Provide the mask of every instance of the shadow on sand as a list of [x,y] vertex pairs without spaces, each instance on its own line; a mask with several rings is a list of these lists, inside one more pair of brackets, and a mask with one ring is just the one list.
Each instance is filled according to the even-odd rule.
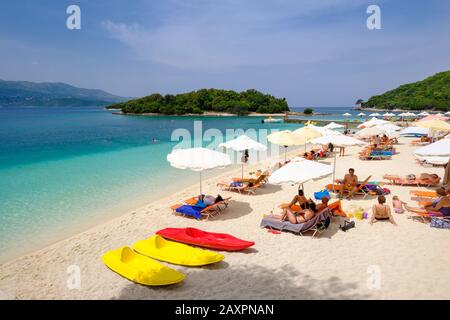
[[175,268],[186,274],[186,279],[181,283],[163,287],[147,287],[131,283],[122,289],[116,299],[249,299],[367,299],[371,296],[354,293],[358,286],[354,283],[344,282],[339,278],[329,274],[324,275],[320,278],[314,278],[287,265],[279,269],[268,268],[253,264],[245,266],[234,267],[223,262],[214,267],[191,269],[175,266]]

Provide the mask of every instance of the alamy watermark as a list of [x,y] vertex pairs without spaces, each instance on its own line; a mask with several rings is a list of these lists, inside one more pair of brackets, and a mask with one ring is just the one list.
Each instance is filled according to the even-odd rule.
[[69,16],[67,17],[66,24],[67,29],[72,30],[80,30],[81,28],[81,8],[77,5],[69,5],[66,10],[66,12]]
[[381,28],[381,8],[377,5],[371,5],[369,6],[368,6],[366,11],[370,16],[367,18],[366,25],[369,30],[380,30]]

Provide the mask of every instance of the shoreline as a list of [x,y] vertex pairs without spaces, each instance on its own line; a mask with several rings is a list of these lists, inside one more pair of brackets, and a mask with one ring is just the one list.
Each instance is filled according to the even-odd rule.
[[[213,296],[217,299],[233,298],[252,299],[276,297],[283,299],[418,299],[449,298],[450,272],[447,268],[450,250],[445,246],[436,247],[434,243],[446,243],[450,238],[448,230],[436,229],[409,219],[407,214],[394,215],[399,227],[380,222],[371,227],[366,220],[355,220],[357,227],[347,232],[340,231],[341,218],[333,218],[329,229],[316,239],[306,235],[302,237],[288,233],[274,235],[259,227],[263,214],[279,213],[278,204],[289,201],[297,191],[298,185],[266,185],[254,195],[248,195],[219,191],[215,185],[220,180],[240,175],[241,167],[227,169],[203,182],[204,194],[219,194],[232,197],[229,207],[224,213],[209,221],[199,221],[173,215],[169,206],[198,193],[198,182],[134,210],[27,255],[21,256],[0,265],[0,291],[20,299],[182,299],[188,297],[195,300]],[[255,246],[243,252],[223,252],[225,261],[214,266],[199,268],[169,266],[187,274],[186,280],[181,284],[163,288],[150,288],[137,285],[121,277],[104,266],[100,257],[106,251],[126,245],[131,246],[135,241],[149,237],[157,230],[168,227],[195,227],[209,231],[230,233],[239,238],[255,241]],[[381,181],[384,173],[407,174],[413,172],[428,172],[442,175],[442,168],[425,168],[416,163],[410,153],[415,148],[409,144],[410,138],[401,138],[397,155],[383,163],[358,160],[359,147],[346,147],[346,157],[336,159],[336,177],[341,177],[351,164],[360,179],[371,175],[373,181]],[[376,291],[367,287],[367,267],[377,265],[382,273],[382,287]],[[81,289],[75,290],[67,289],[68,267],[79,266],[81,273]],[[359,207],[369,210],[375,201],[373,197],[366,199],[343,200],[344,212]],[[410,203],[409,190],[418,188],[395,186],[386,186],[393,192],[388,197],[389,205],[393,194]],[[305,183],[305,190],[308,197],[331,181],[331,176],[322,179]],[[253,171],[279,159],[273,158],[245,166],[245,172]],[[333,158],[326,158],[320,161],[332,165]],[[289,157],[299,153],[297,149],[289,151]],[[424,280],[417,284],[417,277]]]

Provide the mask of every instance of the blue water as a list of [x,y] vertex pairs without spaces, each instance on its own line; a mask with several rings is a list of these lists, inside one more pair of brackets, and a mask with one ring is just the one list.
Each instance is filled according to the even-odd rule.
[[97,107],[87,108],[0,108],[0,262],[44,246],[118,215],[144,205],[153,199],[197,182],[198,173],[171,168],[165,157],[178,142],[171,141],[171,133],[178,128],[184,128],[192,133],[194,120],[202,120],[203,129],[216,128],[223,132],[227,129],[238,128],[246,129],[253,128],[295,129],[299,125],[289,124],[261,124],[261,117],[157,117],[119,116]]

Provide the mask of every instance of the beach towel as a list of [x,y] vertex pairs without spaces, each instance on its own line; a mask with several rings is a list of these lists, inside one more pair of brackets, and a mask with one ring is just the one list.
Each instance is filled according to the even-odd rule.
[[448,220],[435,217],[432,217],[431,220],[430,227],[445,229],[450,229],[450,221]]
[[260,226],[263,228],[267,228],[267,227],[283,231],[289,231],[300,234],[306,231],[310,230],[314,231],[313,236],[318,232],[320,232],[317,226],[324,223],[330,216],[330,209],[326,208],[319,213],[313,218],[305,223],[297,224],[293,224],[288,221],[282,221],[278,219],[271,216],[267,216],[262,219]]
[[201,211],[205,208],[203,207],[186,205],[183,205],[174,210],[178,213],[182,213],[182,214],[194,217],[198,219],[201,219],[202,217]]

